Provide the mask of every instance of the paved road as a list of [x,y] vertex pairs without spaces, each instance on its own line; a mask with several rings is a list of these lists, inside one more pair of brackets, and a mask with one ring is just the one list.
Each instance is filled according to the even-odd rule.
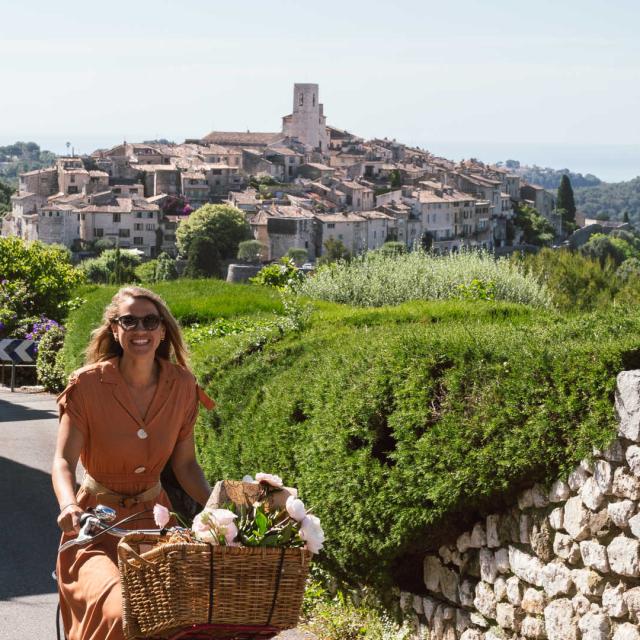
[[0,389],[0,640],[14,640],[37,637],[46,640],[55,638],[55,613],[57,598],[51,573],[55,565],[56,550],[59,534],[56,524],[57,504],[52,492],[49,472],[55,440],[57,422],[53,397],[47,394],[11,393],[4,388]]
[[[40,640],[52,640],[56,638],[55,619],[57,596],[51,573],[54,568],[59,532],[56,525],[57,505],[51,488],[50,467],[54,449],[57,426],[57,417],[54,397],[47,394],[12,393],[0,386],[0,640],[23,640],[33,638]],[[313,635],[296,630],[291,630],[278,636],[278,640],[317,640]]]

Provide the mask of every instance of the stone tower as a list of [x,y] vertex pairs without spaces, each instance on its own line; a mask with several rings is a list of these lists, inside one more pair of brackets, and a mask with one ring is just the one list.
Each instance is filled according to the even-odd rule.
[[295,83],[294,87],[293,104],[293,113],[283,117],[283,134],[289,137],[295,138],[312,149],[326,152],[328,144],[328,138],[326,128],[326,119],[323,113],[323,105],[319,103],[319,85]]

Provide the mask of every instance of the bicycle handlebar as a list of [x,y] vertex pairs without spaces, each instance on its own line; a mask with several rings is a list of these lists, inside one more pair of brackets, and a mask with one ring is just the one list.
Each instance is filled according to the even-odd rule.
[[[132,533],[138,533],[153,536],[160,536],[167,532],[167,529],[125,529],[117,526],[109,524],[115,517],[115,511],[99,504],[94,510],[83,513],[80,517],[80,529],[76,537],[60,545],[58,551],[59,553],[74,546],[82,546],[88,544],[97,537],[105,533],[120,538]],[[136,518],[139,514],[135,514],[124,519],[116,524],[121,524]]]

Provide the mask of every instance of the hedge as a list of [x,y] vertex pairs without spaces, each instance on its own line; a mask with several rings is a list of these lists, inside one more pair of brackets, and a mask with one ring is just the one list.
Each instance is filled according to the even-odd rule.
[[537,481],[548,482],[590,453],[593,446],[605,446],[615,431],[613,396],[617,372],[640,366],[640,317],[617,310],[573,317],[502,302],[454,302],[408,303],[394,308],[358,309],[327,303],[319,304],[307,326],[299,331],[249,331],[197,343],[193,356],[196,374],[219,404],[215,412],[201,416],[197,432],[198,455],[210,481],[263,471],[277,473],[299,488],[303,499],[321,518],[328,538],[322,561],[341,580],[387,588],[390,583],[419,590],[424,553],[480,517],[497,509],[520,489]]

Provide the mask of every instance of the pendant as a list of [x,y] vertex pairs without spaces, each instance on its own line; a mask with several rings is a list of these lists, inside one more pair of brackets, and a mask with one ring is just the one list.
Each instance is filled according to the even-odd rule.
[[137,436],[141,439],[145,439],[149,436],[148,435],[144,428],[140,428],[137,432]]

